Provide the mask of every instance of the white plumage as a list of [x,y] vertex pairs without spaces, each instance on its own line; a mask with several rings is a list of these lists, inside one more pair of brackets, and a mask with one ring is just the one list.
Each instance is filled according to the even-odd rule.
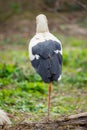
[[[31,61],[36,57],[36,56],[32,54],[32,47],[36,45],[40,42],[46,41],[47,40],[51,40],[56,41],[61,44],[60,40],[54,36],[54,35],[49,32],[47,19],[45,15],[41,14],[37,16],[36,19],[36,25],[37,25],[36,29],[36,33],[34,37],[30,40],[29,45],[29,49],[28,47],[29,53],[29,57]],[[60,53],[62,54],[62,47],[61,45],[61,49]]]
[[36,71],[42,78],[43,81],[47,83],[50,83],[49,88],[48,105],[48,115],[49,117],[50,101],[51,85],[52,82],[55,81],[59,81],[61,79],[62,67],[62,46],[60,40],[54,36],[54,35],[49,32],[48,23],[46,16],[42,14],[41,14],[36,17],[36,32],[35,36],[30,40],[28,51],[29,49],[29,57],[32,64],[32,65]]
[[[48,31],[49,32],[40,33],[36,33],[36,35],[30,40],[29,47],[29,56],[31,61],[35,59],[36,55],[33,55],[32,52],[32,47],[36,45],[40,42],[45,42],[43,41],[49,40],[58,41],[56,42],[60,43],[61,46],[61,43],[59,39],[58,39]],[[61,49],[60,53],[62,54],[62,49]],[[55,50],[58,51],[60,50]],[[60,47],[62,48],[62,46]]]
[[7,113],[2,110],[0,110],[0,125],[2,125],[6,124],[11,125],[11,122],[8,116],[7,117]]

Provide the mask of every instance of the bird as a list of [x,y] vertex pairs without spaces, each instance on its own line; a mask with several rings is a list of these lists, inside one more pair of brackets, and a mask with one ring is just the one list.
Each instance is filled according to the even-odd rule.
[[48,25],[48,21],[46,15],[42,14],[38,14],[40,15],[36,16],[36,33],[31,40],[30,40],[28,49],[29,55],[30,60],[32,65],[36,71],[41,77],[44,82],[49,84],[48,89],[48,120],[50,116],[50,100],[52,89],[52,85],[53,81],[57,81],[56,82],[60,80],[61,79],[62,69],[62,45],[60,40],[51,33],[50,33]]
[[10,114],[9,114],[4,111],[0,109],[0,124],[1,126],[6,125],[11,125],[11,122],[9,118]]

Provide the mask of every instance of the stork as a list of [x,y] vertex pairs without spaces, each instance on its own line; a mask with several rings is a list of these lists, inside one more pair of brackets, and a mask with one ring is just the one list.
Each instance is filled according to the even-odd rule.
[[59,81],[61,79],[62,65],[62,46],[60,40],[55,37],[54,35],[49,32],[48,23],[46,16],[43,14],[41,14],[36,17],[36,33],[34,37],[30,40],[28,51],[29,51],[29,57],[32,65],[36,71],[41,77],[42,79],[45,83],[49,83],[48,92],[48,118],[49,120],[50,112],[50,99],[52,88],[52,82],[55,81]]

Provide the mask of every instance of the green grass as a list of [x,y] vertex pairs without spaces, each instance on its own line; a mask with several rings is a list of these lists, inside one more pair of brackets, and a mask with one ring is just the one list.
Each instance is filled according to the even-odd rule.
[[[45,115],[47,115],[47,103],[48,89],[48,85],[44,83],[40,77],[33,69],[28,58],[27,45],[19,44],[20,45],[12,45],[7,41],[2,41],[2,46],[6,46],[7,45],[9,49],[1,50],[0,53],[0,107],[3,109],[12,113],[16,112],[17,116],[21,117],[22,112],[26,113],[27,111],[30,115],[34,115],[29,117],[30,120],[37,120],[41,118]],[[70,115],[70,114],[82,112],[87,111],[87,66],[86,68],[87,62],[87,50],[86,48],[87,44],[85,39],[80,39],[73,37],[69,37],[59,36],[57,35],[62,42],[63,50],[63,63],[62,80],[58,83],[53,82],[53,89],[51,103],[52,104],[51,109],[51,115],[53,119],[54,119],[59,116],[66,115]],[[7,42],[7,43],[4,44],[3,42]],[[20,42],[21,44],[21,38]]]

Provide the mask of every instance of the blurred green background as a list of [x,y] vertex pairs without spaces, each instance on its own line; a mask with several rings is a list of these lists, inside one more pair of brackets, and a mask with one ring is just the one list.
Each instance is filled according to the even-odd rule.
[[40,77],[34,70],[32,67],[28,57],[28,48],[29,40],[35,35],[36,27],[35,22],[35,18],[38,14],[43,13],[47,16],[48,19],[50,32],[52,33],[61,40],[63,48],[63,61],[62,80],[59,82],[53,82],[53,90],[51,100],[51,113],[52,119],[56,119],[59,116],[66,116],[71,114],[83,112],[87,111],[87,0],[73,0],[75,1],[67,0],[37,0],[39,1],[33,0],[32,1],[26,0],[10,0],[6,1],[0,0],[0,108],[5,110],[13,114],[17,117],[17,120],[23,117],[27,114],[29,114],[29,120],[39,120],[44,117],[42,116],[47,114],[47,104],[48,88],[48,84],[43,83],[42,79]]

